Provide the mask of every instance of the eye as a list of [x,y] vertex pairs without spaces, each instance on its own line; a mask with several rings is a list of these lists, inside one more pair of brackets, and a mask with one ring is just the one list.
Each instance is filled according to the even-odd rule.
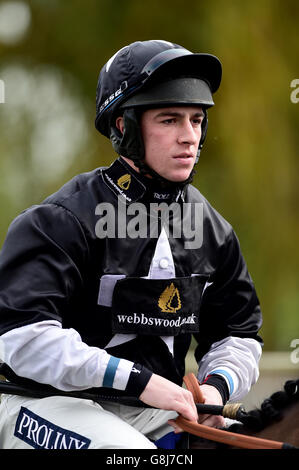
[[162,122],[167,125],[171,124],[175,122],[175,118],[167,118],[169,119],[164,119]]
[[194,118],[192,121],[195,126],[200,126],[202,124],[203,118],[199,117],[200,118]]

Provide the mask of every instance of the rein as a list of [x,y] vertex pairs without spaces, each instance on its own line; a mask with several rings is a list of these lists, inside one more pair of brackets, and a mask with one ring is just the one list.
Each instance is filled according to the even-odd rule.
[[[223,430],[200,424],[195,421],[191,421],[179,416],[176,421],[180,428],[189,433],[208,440],[218,442],[238,448],[251,449],[290,449],[295,447],[286,443],[243,435]],[[72,392],[63,392],[59,390],[35,390],[4,380],[0,380],[0,394],[3,393],[24,396],[30,396],[36,398],[44,398],[50,396],[65,396],[96,401],[112,401],[131,406],[139,406],[146,407],[147,405],[135,398],[128,398],[96,395],[92,393],[82,391]],[[217,414],[240,421],[247,415],[243,407],[239,404],[227,404],[223,406],[217,406],[204,404],[204,398],[198,381],[193,373],[189,373],[183,379],[186,387],[192,394],[199,413]],[[2,374],[4,368],[0,366],[0,371]]]
[[[229,445],[235,447],[247,449],[283,449],[294,448],[294,447],[286,443],[244,435],[239,435],[239,434],[223,430],[200,424],[195,421],[191,421],[179,416],[176,420],[176,422],[184,431],[202,438]],[[187,389],[192,393],[195,403],[201,404],[205,401],[197,379],[193,373],[189,373],[184,378],[184,382]],[[224,407],[218,407],[224,411],[224,410],[228,405]],[[228,414],[223,413],[224,416],[228,417]]]

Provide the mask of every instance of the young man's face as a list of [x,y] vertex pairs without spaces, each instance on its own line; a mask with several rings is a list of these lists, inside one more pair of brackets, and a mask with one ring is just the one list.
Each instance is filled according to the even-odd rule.
[[194,166],[198,148],[202,133],[201,126],[204,116],[204,114],[201,107],[182,107],[171,107],[148,110],[143,113],[141,119],[141,127],[145,150],[145,160],[149,167],[155,171],[161,176],[173,182],[178,182],[186,180],[189,176]]

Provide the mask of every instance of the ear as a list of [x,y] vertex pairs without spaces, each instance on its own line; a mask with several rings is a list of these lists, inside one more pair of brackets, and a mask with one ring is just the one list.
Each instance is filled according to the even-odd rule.
[[123,117],[118,117],[116,120],[116,126],[120,131],[123,135],[124,127],[124,121]]

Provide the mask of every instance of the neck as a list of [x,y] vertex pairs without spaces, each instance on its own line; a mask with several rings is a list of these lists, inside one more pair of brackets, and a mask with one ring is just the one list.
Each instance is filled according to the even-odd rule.
[[[128,158],[121,155],[121,159],[125,161],[130,167],[138,173],[140,173],[140,171],[138,167],[136,166],[132,160]],[[152,177],[149,175],[145,175],[150,178]]]
[[120,158],[126,162],[131,168],[142,176],[147,180],[151,180],[155,184],[160,186],[165,189],[185,189],[186,185],[191,183],[195,172],[194,168],[190,174],[188,179],[184,181],[171,181],[166,179],[150,168],[144,161],[140,162],[141,164],[137,166],[133,160],[126,157],[120,156]]
[[145,173],[140,171],[138,167],[134,165],[132,161],[126,158],[122,157],[120,159],[123,165],[127,167],[131,172],[135,173],[136,178],[145,186],[146,190],[144,197],[145,201],[165,202],[170,203],[174,201],[178,198],[180,194],[183,196],[186,185],[185,183],[182,187],[181,183],[167,182],[167,180],[163,181],[151,176],[147,176]]

